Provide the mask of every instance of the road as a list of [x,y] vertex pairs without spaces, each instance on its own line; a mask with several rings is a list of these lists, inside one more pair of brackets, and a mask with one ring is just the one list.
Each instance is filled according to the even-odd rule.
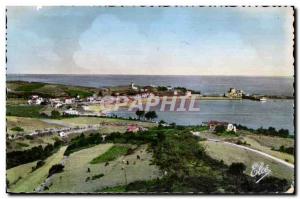
[[285,161],[270,155],[266,153],[262,152],[258,150],[253,149],[245,146],[236,144],[229,142],[224,141],[216,139],[207,139],[207,141],[216,142],[222,142],[222,143],[230,145],[236,147],[250,151],[251,151],[258,154],[271,159],[290,168],[294,169],[294,165]]
[[54,128],[49,130],[45,130],[37,132],[36,131],[30,132],[25,133],[27,134],[15,136],[14,138],[10,138],[10,140],[23,139],[26,135],[35,136],[43,136],[48,135],[59,134],[60,132],[64,132],[64,136],[69,136],[67,135],[72,134],[78,133],[80,134],[87,131],[94,130],[98,130],[101,126],[97,124],[95,125],[87,125],[79,127],[70,127],[58,128]]

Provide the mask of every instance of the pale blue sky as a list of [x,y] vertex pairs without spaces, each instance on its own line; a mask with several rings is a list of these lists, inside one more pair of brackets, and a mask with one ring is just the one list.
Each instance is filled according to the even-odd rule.
[[8,58],[7,73],[26,73],[59,74],[63,73],[84,74],[150,74],[173,75],[238,75],[289,76],[293,74],[292,40],[293,36],[293,8],[203,8],[199,7],[157,8],[149,8],[129,7],[125,8],[93,7],[43,7],[39,10],[35,7],[8,7],[7,15],[8,19]]

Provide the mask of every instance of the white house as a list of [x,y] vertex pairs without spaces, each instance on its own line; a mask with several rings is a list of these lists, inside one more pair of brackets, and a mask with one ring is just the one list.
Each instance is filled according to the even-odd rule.
[[227,131],[232,131],[236,132],[236,126],[234,126],[234,125],[229,123],[227,126],[226,132]]
[[185,96],[190,97],[192,96],[192,92],[190,91],[186,91],[185,94]]
[[191,133],[195,136],[200,137],[200,132],[195,131],[197,132],[191,131]]
[[63,113],[66,115],[79,115],[79,112],[77,110],[69,109],[70,110],[65,110]]
[[65,137],[66,135],[66,133],[62,131],[60,132],[59,133],[60,138],[61,137]]
[[65,100],[65,104],[73,104],[75,102],[75,98],[66,98]]
[[241,98],[243,96],[244,92],[241,90],[240,90],[234,88],[230,88],[228,92],[225,94],[227,97],[234,98]]
[[57,108],[61,107],[63,104],[61,103],[57,103],[57,105],[56,103],[54,107]]
[[40,97],[37,95],[33,95],[32,94],[31,99],[36,99]]
[[57,108],[62,106],[62,103],[60,99],[58,98],[53,98],[49,100],[51,104],[51,106],[56,107]]
[[169,127],[171,125],[167,123],[162,123],[161,126],[165,127]]
[[82,106],[83,110],[85,111],[89,111],[90,109],[90,107],[88,106]]
[[39,97],[40,98],[36,99],[35,104],[39,105],[45,100],[43,98]]
[[28,104],[31,104],[29,105],[33,104],[40,105],[43,101],[44,103],[44,99],[41,97],[36,96],[38,95],[34,95],[31,97],[32,98],[28,100]]
[[131,82],[131,87],[133,90],[137,90],[138,88],[133,84],[135,83]]
[[169,86],[167,86],[167,90],[169,91],[173,90],[173,87]]

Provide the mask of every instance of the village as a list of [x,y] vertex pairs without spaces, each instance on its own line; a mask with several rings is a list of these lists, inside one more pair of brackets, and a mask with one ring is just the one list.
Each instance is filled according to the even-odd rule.
[[[131,81],[129,88],[119,87],[122,89],[111,91],[107,88],[101,89],[101,96],[95,93],[91,96],[85,97],[80,97],[80,95],[73,97],[68,96],[66,97],[48,98],[37,95],[31,95],[27,101],[28,105],[35,106],[41,105],[42,106],[48,107],[48,109],[56,111],[63,116],[80,117],[78,116],[87,117],[106,117],[111,118],[116,116],[111,112],[117,105],[117,107],[128,104],[137,100],[144,100],[143,102],[150,98],[158,96],[163,97],[162,95],[166,95],[169,97],[179,96],[187,98],[192,98],[201,99],[202,95],[198,92],[192,91],[182,87],[174,88],[170,86],[165,87],[152,85],[143,87],[137,86]],[[105,123],[100,124],[62,128],[52,129],[36,130],[32,132],[23,133],[23,135],[18,134],[10,135],[9,134],[8,139],[19,139],[27,135],[35,137],[38,136],[45,136],[57,134],[62,138],[66,137],[71,133],[80,133],[91,130],[96,130],[105,125]],[[210,132],[215,132],[217,126],[224,126],[224,129],[229,132],[237,132],[237,127],[230,123],[218,121],[209,121],[202,124],[207,126]],[[242,99],[245,95],[244,91],[233,88],[230,88],[227,93],[225,93],[223,97],[230,99]],[[147,131],[147,128],[136,125],[128,125],[126,132],[130,132]],[[160,125],[168,128],[168,123],[163,122]],[[52,111],[48,111],[48,117],[51,116]],[[158,124],[158,121],[151,121],[147,120],[147,122],[153,122]],[[198,132],[191,132],[196,136]],[[135,119],[142,120],[139,116]],[[90,107],[98,107],[96,110]],[[44,111],[43,114],[47,115]]]
[[[79,95],[72,97],[73,96],[58,97],[52,98],[42,97],[36,94],[30,96],[27,102],[30,105],[39,105],[48,106],[59,111],[62,115],[81,116],[111,116],[111,111],[122,106],[128,107],[129,105],[138,101],[142,103],[151,102],[151,98],[159,98],[165,100],[165,103],[168,103],[167,100],[176,98],[179,99],[208,100],[235,100],[246,99],[262,101],[266,101],[268,98],[257,95],[250,95],[239,89],[231,88],[224,95],[218,96],[211,96],[203,95],[198,91],[189,90],[183,87],[159,86],[152,85],[150,86],[136,86],[132,81],[129,86],[121,86],[113,89],[107,88],[102,88],[98,93],[94,93],[90,96],[83,97]],[[97,107],[94,109],[90,107]]]
[[[94,93],[92,96],[82,97],[78,94],[76,97],[72,97],[68,96],[64,97],[48,98],[37,95],[33,95],[29,97],[28,101],[28,105],[41,105],[50,107],[54,110],[58,110],[62,115],[77,116],[111,116],[111,111],[117,107],[124,106],[128,106],[128,104],[133,103],[138,100],[139,100],[143,103],[152,98],[159,97],[166,97],[179,96],[188,98],[201,96],[199,94],[194,92],[183,88],[179,88],[177,89],[169,86],[167,87],[148,86],[140,87],[135,86],[133,82],[127,87],[124,86],[119,88],[112,91],[110,89],[104,88],[100,90],[101,95]],[[96,110],[94,110],[90,107],[96,107]]]

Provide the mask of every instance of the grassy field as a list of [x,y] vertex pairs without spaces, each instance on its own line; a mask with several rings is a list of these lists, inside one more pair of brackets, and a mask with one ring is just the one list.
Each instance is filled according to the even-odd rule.
[[[257,140],[259,139],[254,139],[257,137],[251,136],[247,136],[243,138],[249,145],[250,143],[251,148],[253,148],[271,155],[275,157],[279,158],[286,161],[290,163],[294,163],[294,156],[290,154],[285,153],[277,151],[271,150],[271,148],[266,146],[263,142],[258,142]],[[289,139],[287,139],[281,138],[282,141],[281,145],[284,145],[285,141]],[[272,137],[268,139],[270,139],[270,143],[268,144],[267,144],[269,147],[271,142],[272,144]],[[271,147],[275,145],[277,145],[275,144],[273,145],[271,145]]]
[[75,117],[73,118],[67,118],[59,120],[52,120],[54,119],[48,120],[43,120],[45,121],[49,121],[49,122],[66,126],[74,127],[79,126],[84,126],[88,125],[101,124],[102,133],[107,133],[119,131],[122,132],[126,131],[128,125],[132,124],[136,124],[147,128],[156,126],[158,124],[148,122],[134,121],[121,119],[113,118],[109,118],[89,117]]
[[247,166],[246,171],[247,174],[250,174],[252,164],[256,162],[264,162],[264,163],[269,165],[269,167],[272,171],[272,175],[279,178],[283,178],[288,180],[291,182],[294,178],[294,170],[276,162],[271,159],[262,156],[253,152],[242,149],[222,143],[223,142],[214,142],[204,141],[205,147],[206,145],[206,150],[211,157],[215,159],[222,160],[224,161],[224,163],[229,165],[234,162],[241,162],[245,164]]
[[42,83],[37,83],[29,84],[23,83],[25,84],[22,84],[15,89],[17,91],[21,91],[30,92],[34,90],[38,89],[44,86],[46,84]]
[[48,123],[36,118],[14,117],[16,116],[8,116],[6,117],[7,133],[10,134],[14,134],[17,132],[12,130],[11,129],[15,127],[20,127],[24,129],[24,132],[30,132],[30,133],[35,130],[43,130],[47,128],[60,128],[64,126],[58,124],[54,124]]
[[90,163],[93,164],[103,163],[107,162],[112,161],[123,155],[125,155],[130,147],[129,146],[121,145],[114,145],[107,151],[103,154],[93,159]]
[[293,147],[294,145],[294,139],[288,138],[274,137],[270,136],[258,135],[246,135],[246,137],[248,137],[256,141],[261,145],[264,146],[271,148],[272,147],[278,148],[282,145],[286,146],[287,147]]
[[37,105],[34,106],[30,105],[7,105],[6,108],[6,115],[9,116],[27,117],[35,118],[39,118],[41,117],[40,112],[42,110],[43,106]]
[[35,82],[12,81],[11,81],[7,82],[7,88],[8,88],[13,91],[17,91],[20,95],[20,91],[22,94],[26,94],[26,96],[29,94],[38,94],[48,96],[56,97],[75,96],[79,95],[82,97],[90,96],[94,93],[98,93],[99,90],[95,88],[91,88],[78,86],[69,86],[57,84],[51,84]]
[[[126,178],[128,183],[138,180],[146,180],[155,178],[159,176],[159,171],[154,165],[150,165],[151,154],[146,151],[146,146],[143,146],[136,150],[133,154],[126,156],[122,156],[110,162],[106,167],[104,163],[94,164],[90,164],[90,161],[99,155],[104,153],[111,148],[114,144],[101,144],[96,146],[73,153],[69,157],[66,161],[65,164],[64,172],[54,175],[52,184],[46,192],[96,192],[105,188],[118,186],[126,184],[125,173],[126,171]],[[92,177],[100,174],[104,174],[104,176],[100,178],[92,180]],[[123,163],[123,159],[129,162],[129,165]],[[139,155],[141,159],[137,160],[137,155]],[[121,169],[124,167],[125,171]],[[87,171],[89,167],[90,172]]]
[[294,156],[286,153],[284,153],[277,151],[271,150],[272,147],[277,148],[279,148],[282,144],[286,147],[290,147],[294,146],[294,139],[288,138],[284,138],[271,136],[257,135],[247,132],[242,132],[239,137],[233,137],[219,136],[211,132],[203,132],[202,134],[201,132],[201,137],[206,138],[224,140],[230,142],[236,143],[239,140],[243,142],[245,141],[248,145],[248,147],[258,150],[273,156],[289,162],[290,163],[294,163]]
[[122,185],[124,186],[120,185],[122,186],[110,187],[108,187],[101,190],[99,190],[99,192],[108,193],[119,193],[126,192],[126,186]]
[[29,163],[25,164],[12,168],[8,170],[7,171],[7,180],[9,181],[10,185],[10,187],[12,187],[20,180],[24,178],[28,175],[29,175],[32,170],[33,169],[31,168],[35,166],[37,161],[36,161]]
[[77,125],[98,124],[102,122],[109,124],[121,125],[134,124],[142,125],[147,126],[154,126],[157,124],[147,122],[135,121],[121,119],[115,118],[108,118],[90,117],[77,117],[73,118],[68,118],[60,120],[63,122],[63,123]]
[[79,89],[69,89],[65,91],[67,92],[69,96],[73,97],[77,97],[78,95],[82,98],[85,98],[93,95],[93,93],[91,92],[86,91]]
[[6,103],[6,105],[27,105],[28,103],[26,99],[16,98],[7,98]]
[[33,172],[31,172],[31,167],[35,165],[35,162],[22,165],[7,170],[7,177],[9,181],[9,182],[13,182],[20,177],[23,177],[15,183],[16,184],[10,186],[8,190],[8,191],[13,193],[28,192],[32,192],[47,178],[49,170],[52,166],[52,165],[60,163],[63,158],[64,150],[65,152],[66,147],[62,147],[59,151],[48,158],[46,159],[45,163],[42,167],[38,169]]
[[[56,124],[51,124],[43,121],[37,118],[27,118],[23,117],[7,116],[6,119],[7,134],[10,135],[24,134],[28,134],[36,130],[41,130],[55,128],[59,128],[63,127],[63,126]],[[41,145],[44,146],[48,144],[53,144],[58,137],[58,135],[51,135],[49,136],[37,137],[32,139],[22,138],[24,139],[12,140],[7,140],[7,152],[9,152],[19,150],[23,150],[31,148],[35,146]],[[13,131],[12,129],[17,127],[21,127],[24,131]]]

